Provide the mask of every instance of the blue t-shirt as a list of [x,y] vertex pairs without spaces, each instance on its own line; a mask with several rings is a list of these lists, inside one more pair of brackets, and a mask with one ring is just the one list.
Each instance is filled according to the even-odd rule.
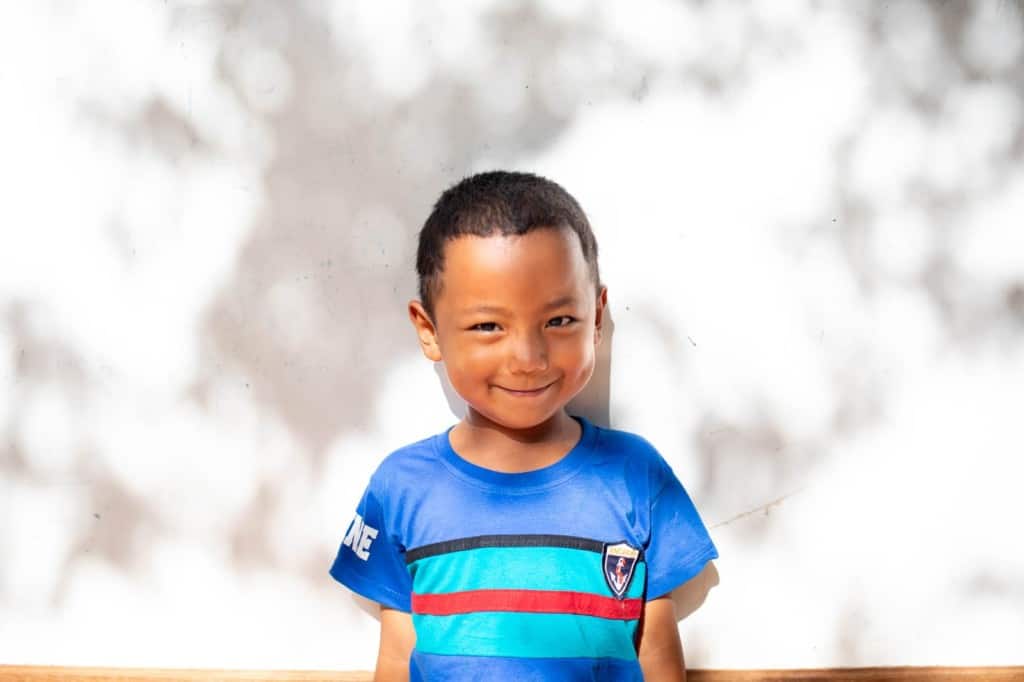
[[576,416],[582,427],[581,439],[567,455],[549,467],[523,473],[502,473],[476,466],[453,452],[447,431],[399,449],[387,457],[373,475],[329,573],[353,591],[384,606],[411,613],[417,639],[410,663],[411,680],[642,680],[636,649],[637,627],[644,601],[660,597],[696,575],[718,553],[687,493],[654,447],[637,435],[600,427]]

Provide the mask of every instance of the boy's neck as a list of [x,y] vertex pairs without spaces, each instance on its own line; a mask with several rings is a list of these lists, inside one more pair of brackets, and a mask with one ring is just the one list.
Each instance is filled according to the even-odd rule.
[[452,429],[449,435],[450,444],[458,455],[471,463],[484,468],[504,473],[521,473],[546,467],[560,460],[577,444],[582,434],[581,425],[562,409],[545,422],[528,429],[509,429],[482,416],[470,407],[466,417]]

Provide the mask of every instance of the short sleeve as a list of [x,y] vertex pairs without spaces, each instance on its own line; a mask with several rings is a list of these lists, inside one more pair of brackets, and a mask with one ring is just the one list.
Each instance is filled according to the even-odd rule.
[[406,612],[410,611],[411,581],[400,546],[388,532],[385,513],[377,487],[372,479],[357,508],[356,513],[344,536],[335,559],[330,569],[330,575],[353,592],[385,606]]
[[647,583],[647,599],[661,597],[697,575],[708,561],[718,557],[718,552],[689,496],[668,465],[659,456],[660,464],[656,473],[656,484],[653,489],[657,491],[651,505],[650,527],[650,539],[645,551],[648,576]]

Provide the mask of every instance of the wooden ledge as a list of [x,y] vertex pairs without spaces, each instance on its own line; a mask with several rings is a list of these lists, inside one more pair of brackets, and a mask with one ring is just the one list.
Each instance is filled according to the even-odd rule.
[[304,682],[372,682],[373,673],[366,671],[350,671],[346,672],[318,671],[234,670],[204,669],[149,669],[82,667],[11,666],[0,665],[0,682],[54,682],[58,681],[87,682],[125,682],[129,680],[140,682],[166,682],[170,680],[204,682],[222,681],[227,682],[266,682],[281,681]]
[[[337,672],[327,671],[271,671],[249,670],[105,668],[0,665],[0,682],[125,682],[129,680],[140,682],[165,682],[169,680],[204,682],[269,682],[276,681],[309,682],[372,682],[372,672],[364,671]],[[688,682],[788,682],[813,680],[867,682],[1024,682],[1024,666],[1018,667],[888,667],[773,670],[718,670],[690,669],[687,675]]]
[[773,670],[688,670],[687,675],[688,682],[804,682],[812,680],[866,682],[1024,682],[1024,667],[863,667],[859,668],[787,669]]

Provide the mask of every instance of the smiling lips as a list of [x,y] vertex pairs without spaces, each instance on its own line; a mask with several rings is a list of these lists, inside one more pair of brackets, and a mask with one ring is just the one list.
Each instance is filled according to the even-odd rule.
[[548,388],[554,384],[553,383],[531,390],[517,390],[498,386],[503,390],[514,396],[528,397],[532,396],[536,396],[544,392]]

